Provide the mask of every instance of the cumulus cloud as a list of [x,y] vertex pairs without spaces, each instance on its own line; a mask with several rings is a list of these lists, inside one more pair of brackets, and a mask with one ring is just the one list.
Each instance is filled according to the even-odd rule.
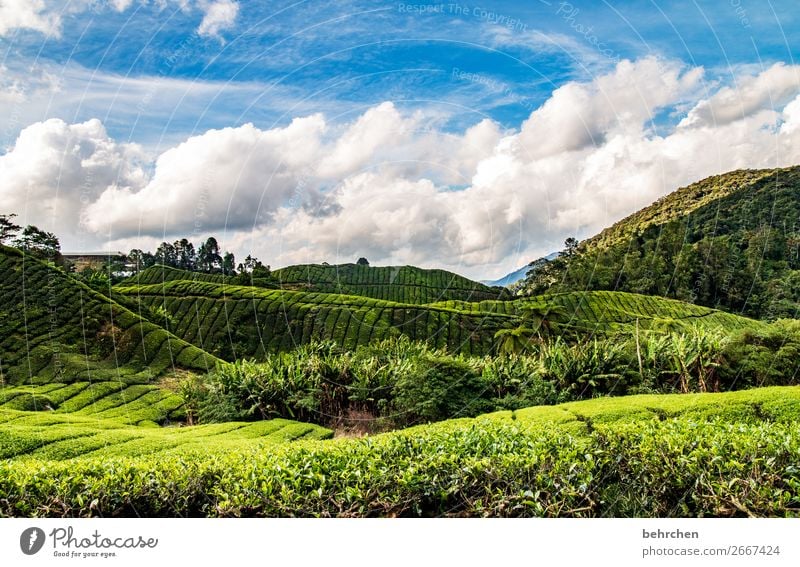
[[800,90],[800,73],[796,67],[778,63],[756,75],[737,77],[734,85],[723,87],[712,96],[698,103],[681,123],[682,127],[722,126],[739,119],[744,119],[760,111],[776,111],[797,95]]
[[96,119],[77,124],[68,124],[58,119],[52,119],[24,128],[11,149],[0,157],[0,196],[4,210],[19,213],[24,222],[46,226],[65,235],[74,235],[88,206],[99,198],[103,189],[108,186],[141,187],[147,178],[142,165],[144,155],[136,144],[119,144],[109,137],[102,123]]
[[44,0],[0,0],[0,37],[4,36],[13,30],[32,30],[47,34],[58,34],[61,22],[58,12],[50,10]]
[[220,31],[226,30],[232,28],[235,22],[239,9],[239,4],[233,0],[216,0],[212,2],[201,2],[200,6],[204,14],[203,20],[198,28],[198,35],[205,36],[219,37]]
[[337,122],[319,113],[296,119],[286,126],[262,129],[251,124],[209,131],[192,137],[145,163],[137,147],[111,141],[97,120],[72,126],[53,120],[26,128],[11,151],[0,158],[0,193],[14,207],[67,207],[78,194],[86,200],[71,220],[121,248],[139,240],[214,232],[237,254],[254,253],[273,265],[315,261],[348,261],[365,254],[372,262],[446,267],[474,277],[498,274],[559,248],[566,236],[588,236],[670,191],[703,177],[741,167],[772,167],[800,163],[800,94],[788,78],[798,69],[780,66],[736,78],[749,111],[731,113],[708,123],[694,118],[730,99],[725,86],[702,96],[703,70],[650,58],[621,64],[591,81],[564,84],[516,130],[509,131],[486,119],[461,132],[442,131],[422,111],[404,112],[388,101]]
[[603,144],[605,138],[618,133],[639,132],[650,122],[656,110],[670,104],[674,104],[698,87],[702,74],[702,68],[686,70],[680,64],[650,57],[634,63],[626,60],[618,64],[613,72],[600,76],[588,83],[571,82],[555,90],[543,106],[533,112],[522,126],[521,141],[533,159]]
[[202,135],[193,137],[158,156],[152,179],[142,187],[113,185],[107,188],[87,210],[86,226],[94,231],[128,235],[141,231],[150,233],[161,231],[189,232],[200,226],[210,229],[243,228],[261,221],[287,200],[316,156],[320,131],[325,126],[320,115],[295,120],[288,127],[262,131],[249,124],[240,127],[209,131]]

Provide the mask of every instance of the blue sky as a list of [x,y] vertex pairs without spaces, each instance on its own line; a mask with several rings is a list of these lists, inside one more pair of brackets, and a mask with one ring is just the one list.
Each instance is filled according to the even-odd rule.
[[[289,122],[296,111],[357,112],[360,108],[386,100],[404,101],[407,106],[430,105],[450,115],[447,127],[458,128],[487,116],[508,127],[515,127],[556,88],[570,80],[589,78],[613,65],[616,60],[654,54],[702,66],[724,81],[734,80],[737,66],[796,60],[800,43],[799,11],[792,2],[750,3],[740,0],[693,2],[530,2],[441,3],[417,4],[398,2],[240,2],[235,24],[213,36],[197,36],[203,12],[183,10],[178,4],[134,3],[123,12],[99,3],[63,17],[60,37],[45,37],[37,31],[19,30],[0,41],[6,63],[77,66],[102,76],[153,77],[260,87],[258,92],[221,93],[201,116],[196,107],[177,108],[169,128],[184,133],[251,121],[260,127]],[[111,135],[149,141],[163,130],[163,117],[156,116],[151,124],[145,111],[133,131],[129,120],[114,120],[114,115],[127,117],[129,109],[106,100],[47,113],[71,120],[84,120],[107,110]],[[453,69],[482,76],[482,81],[454,78]],[[450,107],[468,107],[467,112],[454,112]]]
[[[159,156],[213,130],[251,125],[260,133],[285,129],[299,118],[322,114],[321,143],[329,148],[311,161],[319,161],[343,143],[349,128],[383,102],[393,104],[387,119],[413,121],[414,129],[450,139],[465,137],[468,130],[486,120],[492,127],[481,140],[483,156],[457,164],[460,180],[419,167],[398,173],[394,163],[420,159],[421,137],[393,147],[391,137],[372,149],[384,162],[359,161],[359,171],[336,169],[339,174],[314,175],[302,206],[292,202],[293,209],[307,214],[310,204],[330,201],[343,208],[336,187],[353,185],[368,172],[377,175],[378,193],[400,183],[433,183],[432,200],[449,191],[468,195],[489,168],[525,128],[542,132],[546,111],[530,117],[575,86],[586,91],[575,99],[614,102],[615,125],[626,120],[615,90],[625,89],[618,65],[633,63],[631,90],[648,71],[641,61],[655,61],[676,75],[674,91],[663,101],[648,103],[638,142],[663,142],[662,153],[648,160],[671,159],[682,119],[735,96],[743,121],[763,110],[765,97],[771,101],[774,129],[790,119],[784,108],[795,96],[784,74],[761,75],[778,65],[793,71],[800,40],[796,3],[731,0],[692,2],[563,2],[549,1],[458,3],[354,2],[258,2],[243,0],[46,0],[38,10],[19,0],[0,0],[0,102],[8,110],[0,120],[0,142],[5,148],[6,170],[20,187],[32,187],[20,171],[21,157],[10,166],[18,136],[24,129],[54,118],[64,122],[65,144],[82,135],[114,141],[116,180],[125,178],[125,190],[134,195],[156,177]],[[439,226],[443,239],[459,239],[460,259],[441,262],[441,249],[423,250],[412,238],[367,249],[385,262],[416,261],[430,266],[445,263],[469,275],[491,277],[552,250],[568,234],[586,235],[689,179],[731,165],[763,165],[754,147],[731,160],[689,164],[679,177],[662,176],[659,184],[609,206],[609,195],[602,196],[603,216],[553,209],[548,219],[527,220],[525,207],[487,208],[485,221],[505,234],[505,241],[474,243],[487,236]],[[145,226],[135,235],[48,210],[70,245],[128,245],[134,236],[147,241],[160,235]],[[282,209],[289,191],[259,187],[261,199],[282,199],[263,216],[243,219],[230,234],[231,246],[243,253],[268,231],[300,222]],[[290,242],[260,250],[280,263],[305,259],[329,260],[332,249],[347,259],[368,232],[331,242]],[[600,110],[582,120],[592,148],[600,151],[618,133]],[[580,153],[581,143],[567,141],[557,155],[574,160],[574,169],[588,176],[598,157]],[[237,208],[236,195],[254,189],[238,186],[227,194],[227,211],[204,211],[205,217],[230,218]],[[519,167],[547,175],[555,167],[536,152]],[[98,202],[109,186],[87,189],[87,201]],[[24,211],[41,224],[45,215],[27,200]],[[96,118],[103,130],[69,128]],[[79,193],[81,188],[66,187],[63,174],[54,191]],[[547,123],[557,137],[563,129],[555,118]],[[641,173],[627,167],[617,173],[629,179]],[[170,224],[165,219],[160,232],[170,237]],[[792,161],[785,150],[774,162]],[[552,198],[557,187],[538,188]],[[577,176],[563,183],[578,186],[583,182]],[[547,229],[518,228],[528,222]],[[103,202],[107,204],[120,197],[109,193]],[[315,223],[327,215],[312,214]],[[306,257],[288,250],[304,249]],[[749,124],[759,132],[765,124]]]

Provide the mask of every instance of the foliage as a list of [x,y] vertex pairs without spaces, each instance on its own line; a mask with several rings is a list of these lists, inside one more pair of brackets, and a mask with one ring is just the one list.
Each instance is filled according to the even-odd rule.
[[448,300],[458,300],[473,301],[508,298],[507,292],[500,288],[492,288],[444,270],[428,270],[410,266],[394,267],[374,267],[360,261],[355,264],[330,265],[316,264],[292,266],[273,271],[273,275],[280,283],[282,289],[300,290],[361,296],[404,303],[423,304]]
[[33,225],[27,225],[16,239],[14,243],[19,249],[36,257],[53,261],[58,261],[60,258],[60,244],[58,239],[55,234],[43,230]]
[[719,367],[718,371],[724,383],[733,386],[765,386],[783,384],[800,384],[800,320],[779,320],[771,325],[738,333],[725,346],[723,356],[725,363]]
[[556,259],[536,261],[521,289],[527,293],[536,293],[577,290],[617,290],[669,297],[770,320],[795,316],[800,305],[800,236],[798,232],[800,167],[779,170],[739,171],[709,178],[679,190],[621,221],[578,246],[567,247]]
[[165,267],[153,267],[114,287],[115,292],[127,298],[133,308],[145,313],[152,307],[163,305],[176,322],[169,331],[219,357],[230,361],[251,357],[262,361],[271,353],[286,351],[310,342],[332,340],[347,351],[374,341],[401,335],[453,352],[478,356],[493,352],[517,352],[529,347],[529,343],[562,335],[570,340],[598,333],[604,336],[631,330],[637,325],[648,331],[670,326],[675,330],[695,327],[735,329],[758,324],[745,318],[677,301],[615,292],[570,293],[509,301],[491,300],[468,302],[451,300],[423,305],[403,304],[357,296],[269,289],[261,287],[233,285],[242,276],[232,279],[219,274],[193,274]]
[[0,244],[9,244],[11,239],[15,238],[21,226],[15,224],[13,220],[17,215],[13,213],[11,214],[4,214],[0,215]]
[[665,333],[640,332],[639,337],[621,333],[608,338],[592,338],[569,342],[560,337],[533,343],[525,352],[478,357],[450,353],[404,337],[379,341],[347,351],[332,342],[310,343],[290,352],[271,355],[263,362],[239,361],[232,365],[221,365],[197,384],[186,404],[201,421],[282,417],[335,426],[353,412],[375,422],[377,428],[397,427],[503,409],[511,409],[609,395],[621,395],[640,392],[715,392],[761,385],[791,385],[797,383],[800,343],[800,322],[780,322],[756,332],[746,329],[729,336],[718,331],[696,328]]

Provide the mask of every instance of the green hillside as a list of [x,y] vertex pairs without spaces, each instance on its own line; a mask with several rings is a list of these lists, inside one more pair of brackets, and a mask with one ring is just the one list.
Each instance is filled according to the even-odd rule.
[[123,385],[146,385],[165,373],[183,369],[204,372],[215,365],[217,359],[97,292],[58,269],[13,248],[0,247],[0,377],[5,384],[62,384],[111,382]]
[[232,450],[287,442],[299,439],[325,439],[332,436],[332,432],[319,426],[280,419],[248,423],[236,422],[188,427],[135,427],[117,419],[109,418],[101,414],[79,412],[74,414],[33,413],[0,409],[0,423],[4,424],[0,436],[0,459],[16,458],[56,460],[114,455],[132,457],[157,454],[176,449],[189,450],[201,449],[208,452]]
[[163,324],[178,336],[227,360],[254,356],[261,359],[269,352],[284,351],[315,340],[333,339],[346,348],[401,334],[464,353],[484,353],[492,349],[494,333],[501,328],[515,324],[517,317],[503,314],[479,313],[411,304],[403,304],[363,297],[330,293],[270,290],[253,287],[173,280],[163,284],[147,285],[129,285],[125,282],[115,287],[114,291],[140,303],[142,310],[164,309],[169,315]]
[[537,262],[535,271],[521,288],[528,293],[580,290],[617,290],[669,297],[761,318],[795,317],[800,300],[800,166],[785,169],[736,171],[708,178],[676,191],[587,240],[552,262]]
[[502,288],[492,288],[450,272],[436,269],[428,270],[411,266],[391,267],[375,267],[354,264],[328,265],[309,264],[293,266],[276,270],[272,274],[283,289],[364,296],[384,300],[410,304],[424,304],[438,301],[453,300],[476,301],[487,299],[497,299],[505,296]]
[[185,270],[163,265],[155,265],[147,268],[124,281],[129,284],[135,283],[144,285],[160,283],[176,280],[184,280],[217,283],[232,283],[233,278],[222,274],[214,274]]
[[314,340],[333,340],[347,349],[400,334],[463,354],[487,354],[494,348],[496,331],[523,325],[526,311],[534,308],[552,312],[548,317],[565,332],[600,333],[632,329],[636,324],[645,329],[658,329],[678,325],[720,326],[733,329],[754,324],[751,320],[702,307],[665,299],[609,292],[564,294],[506,301],[488,300],[479,302],[449,301],[425,305],[405,304],[354,296],[315,292],[297,292],[191,281],[171,280],[161,284],[135,286],[126,281],[115,287],[115,292],[140,305],[142,311],[153,312],[160,309],[169,316],[162,319],[164,326],[181,338],[226,360],[250,357],[262,359],[270,352],[285,351]]

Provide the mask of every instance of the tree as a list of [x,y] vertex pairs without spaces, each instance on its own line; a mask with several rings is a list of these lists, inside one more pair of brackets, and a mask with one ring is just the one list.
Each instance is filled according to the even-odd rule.
[[177,257],[175,249],[173,245],[163,241],[158,247],[155,253],[155,257],[156,263],[172,267],[177,267]]
[[368,261],[365,257],[362,257],[357,260],[357,265],[365,266],[369,266],[369,262]]
[[196,262],[197,260],[194,245],[185,238],[174,241],[173,246],[175,250],[175,254],[177,266],[182,269],[192,271],[196,270]]
[[206,242],[201,244],[198,250],[197,259],[198,269],[205,272],[213,272],[220,271],[222,267],[222,259],[218,242],[214,237],[209,237]]
[[575,237],[570,237],[566,239],[564,244],[565,248],[558,255],[562,257],[571,258],[577,255],[578,247],[578,241]]
[[557,324],[554,319],[565,314],[563,310],[560,306],[549,304],[544,305],[528,305],[523,307],[523,322],[527,323],[527,327],[531,328],[540,341],[545,337],[550,335],[557,330]]
[[134,273],[136,273],[155,264],[156,263],[155,256],[149,252],[145,252],[140,249],[131,249],[127,256],[129,265]]
[[5,241],[14,239],[21,227],[13,222],[13,220],[17,215],[12,213],[8,215],[0,215],[0,244],[4,243]]
[[251,273],[255,274],[257,272],[261,277],[269,276],[270,270],[270,265],[265,266],[258,258],[248,255],[244,261],[245,262],[239,264],[238,269],[239,273]]
[[222,262],[222,270],[225,275],[236,275],[235,268],[235,258],[233,253],[229,252],[225,252]]
[[536,331],[527,327],[522,326],[515,328],[500,329],[494,335],[496,351],[500,354],[518,354],[528,349],[533,341]]
[[60,243],[57,237],[52,233],[44,231],[33,225],[27,225],[16,241],[17,246],[26,252],[55,261],[60,257]]

